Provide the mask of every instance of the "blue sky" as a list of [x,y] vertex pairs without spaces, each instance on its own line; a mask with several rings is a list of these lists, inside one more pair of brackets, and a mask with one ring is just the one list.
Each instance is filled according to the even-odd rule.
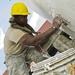
[[10,12],[12,5],[17,1],[21,1],[19,0],[0,0],[0,28],[1,26],[4,30],[3,29],[4,33],[8,27],[9,23],[8,22],[10,16]]
[[[21,1],[19,0],[0,0],[0,29],[1,27],[4,33],[4,35],[6,31],[9,26],[9,21],[8,23],[10,16],[10,12],[12,5],[17,1]],[[0,75],[2,75],[6,69],[5,65],[4,64],[4,48],[0,48]],[[1,46],[1,42],[0,44]],[[0,35],[0,37],[1,37],[1,36]]]

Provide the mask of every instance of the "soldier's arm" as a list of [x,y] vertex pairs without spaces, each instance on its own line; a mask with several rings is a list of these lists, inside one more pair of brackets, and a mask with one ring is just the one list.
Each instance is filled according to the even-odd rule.
[[60,19],[56,18],[53,20],[53,27],[49,29],[43,33],[41,33],[38,35],[33,36],[29,34],[27,34],[23,35],[19,41],[19,43],[23,45],[36,46],[38,45],[43,41],[48,38],[54,33],[58,30],[57,29],[62,25],[57,21]]

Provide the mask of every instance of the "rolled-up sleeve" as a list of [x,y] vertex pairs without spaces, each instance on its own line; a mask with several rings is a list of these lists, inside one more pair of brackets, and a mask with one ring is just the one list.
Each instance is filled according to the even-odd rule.
[[23,31],[19,29],[16,29],[12,30],[9,34],[9,40],[10,40],[15,43],[17,43],[23,35],[27,34],[27,32],[23,32]]

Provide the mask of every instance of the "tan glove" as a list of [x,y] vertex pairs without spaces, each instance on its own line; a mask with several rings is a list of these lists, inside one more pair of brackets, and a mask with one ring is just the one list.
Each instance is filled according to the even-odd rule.
[[62,25],[62,21],[58,16],[54,18],[52,23],[53,27],[55,27],[57,29]]

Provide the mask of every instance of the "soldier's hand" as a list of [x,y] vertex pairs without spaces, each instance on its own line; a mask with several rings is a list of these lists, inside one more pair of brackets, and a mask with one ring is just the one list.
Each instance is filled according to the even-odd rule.
[[55,27],[57,30],[62,24],[62,22],[58,16],[54,18],[52,23],[53,27]]
[[37,64],[33,61],[30,63],[30,68],[31,68],[35,65]]

